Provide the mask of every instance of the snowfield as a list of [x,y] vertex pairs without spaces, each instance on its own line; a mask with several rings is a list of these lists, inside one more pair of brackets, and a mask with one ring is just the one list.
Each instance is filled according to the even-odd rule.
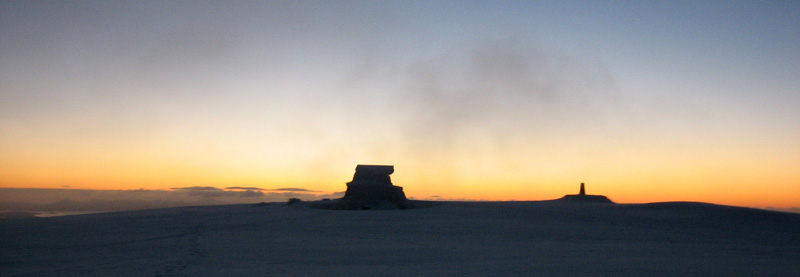
[[369,275],[426,276],[452,275],[505,276],[580,275],[603,276],[796,276],[800,271],[800,215],[744,208],[698,203],[677,202],[644,204],[615,204],[562,201],[538,201],[534,202],[416,202],[425,208],[403,210],[316,210],[306,202],[289,205],[281,203],[173,208],[168,209],[0,221],[0,276],[360,276]]

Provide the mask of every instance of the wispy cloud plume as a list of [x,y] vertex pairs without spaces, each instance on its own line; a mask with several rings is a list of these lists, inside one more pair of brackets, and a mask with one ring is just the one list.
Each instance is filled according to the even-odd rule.
[[553,150],[573,151],[588,141],[601,141],[620,133],[625,118],[626,103],[617,93],[613,76],[600,65],[581,61],[558,52],[540,47],[535,41],[519,39],[491,40],[461,44],[439,54],[400,63],[373,61],[354,71],[343,93],[341,104],[348,118],[342,129],[359,130],[354,136],[360,137],[359,149],[366,149],[371,156],[401,157],[441,176],[460,174],[453,168],[460,164],[480,164],[490,160],[526,159],[524,155],[536,147]]

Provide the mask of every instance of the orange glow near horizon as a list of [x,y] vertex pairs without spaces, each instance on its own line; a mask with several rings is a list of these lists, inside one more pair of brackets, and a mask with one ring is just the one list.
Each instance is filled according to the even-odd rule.
[[[710,153],[709,157],[688,159],[680,154],[670,156],[669,150],[651,152],[649,156],[630,156],[623,153],[603,155],[599,153],[575,157],[567,155],[551,155],[549,160],[528,160],[526,164],[520,155],[513,155],[501,160],[502,153],[482,156],[486,161],[464,156],[459,164],[444,164],[424,163],[405,157],[394,163],[378,160],[377,164],[395,164],[396,170],[392,177],[395,184],[403,187],[409,197],[418,199],[473,200],[503,201],[510,200],[546,200],[576,193],[579,183],[586,182],[588,193],[604,195],[618,203],[639,203],[673,201],[692,201],[741,206],[762,207],[798,207],[800,196],[800,174],[790,166],[796,160],[761,155],[760,159],[718,159],[726,153]],[[286,164],[280,164],[280,158],[238,161],[236,157],[224,158],[213,153],[176,159],[174,155],[160,153],[160,158],[151,160],[153,152],[141,154],[116,151],[97,153],[87,149],[80,153],[69,151],[60,152],[42,147],[15,153],[16,159],[3,159],[0,174],[3,187],[30,188],[61,188],[109,190],[148,189],[156,190],[190,186],[282,188],[301,188],[328,193],[343,191],[351,178],[358,159],[350,156],[327,163],[322,160],[308,165],[301,160],[286,160]],[[750,157],[748,152],[738,152],[740,156]]]
[[582,181],[590,193],[604,195],[619,203],[690,201],[757,207],[800,207],[800,61],[797,4],[665,3],[633,5],[602,0],[590,10],[574,4],[511,1],[491,6],[424,1],[411,5],[379,2],[344,6],[336,1],[231,3],[223,8],[197,1],[177,4],[165,0],[146,3],[83,1],[1,1],[0,10],[0,188],[62,188],[108,190],[167,190],[185,187],[256,187],[265,189],[296,188],[326,194],[344,191],[357,164],[395,164],[394,183],[416,199],[543,200],[574,194]]
[[[409,197],[420,199],[513,200],[548,200],[575,193],[579,183],[585,182],[589,193],[604,195],[619,203],[638,203],[672,201],[693,201],[756,207],[800,207],[800,154],[800,145],[787,138],[744,136],[718,141],[710,141],[714,136],[675,132],[669,140],[654,136],[634,138],[610,131],[594,135],[576,134],[579,130],[554,128],[545,133],[508,133],[501,141],[476,129],[468,129],[451,138],[441,136],[442,141],[410,138],[392,129],[376,129],[374,137],[365,138],[339,130],[335,123],[316,132],[287,126],[274,130],[255,130],[244,124],[218,126],[211,130],[199,123],[185,124],[151,132],[128,130],[81,132],[71,130],[68,125],[9,125],[3,138],[0,160],[0,188],[61,188],[115,190],[153,189],[158,190],[190,186],[282,188],[300,188],[328,193],[344,191],[357,164],[393,164],[397,169],[392,177],[396,185],[402,186]],[[333,135],[320,136],[319,132]]]

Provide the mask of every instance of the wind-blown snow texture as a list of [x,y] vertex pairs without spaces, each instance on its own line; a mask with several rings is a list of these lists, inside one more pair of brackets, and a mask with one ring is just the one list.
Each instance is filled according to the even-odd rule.
[[800,215],[717,205],[681,202],[628,205],[563,201],[535,202],[444,202],[420,209],[380,211],[313,210],[307,203],[192,207],[100,214],[0,221],[0,276],[106,276],[119,275],[152,276],[378,275],[527,275],[596,275],[791,276],[800,272]]

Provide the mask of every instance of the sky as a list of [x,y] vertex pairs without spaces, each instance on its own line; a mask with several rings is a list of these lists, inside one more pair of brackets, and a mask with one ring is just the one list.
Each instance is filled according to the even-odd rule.
[[800,1],[166,1],[103,1],[0,1],[0,188],[41,188],[95,190],[180,190],[196,188],[233,192],[242,187],[261,190],[292,189],[330,194],[343,191],[357,164],[394,164],[393,182],[415,199],[542,200],[577,192],[580,182],[586,183],[588,194],[604,194],[616,202],[696,201],[745,206],[800,207]]

